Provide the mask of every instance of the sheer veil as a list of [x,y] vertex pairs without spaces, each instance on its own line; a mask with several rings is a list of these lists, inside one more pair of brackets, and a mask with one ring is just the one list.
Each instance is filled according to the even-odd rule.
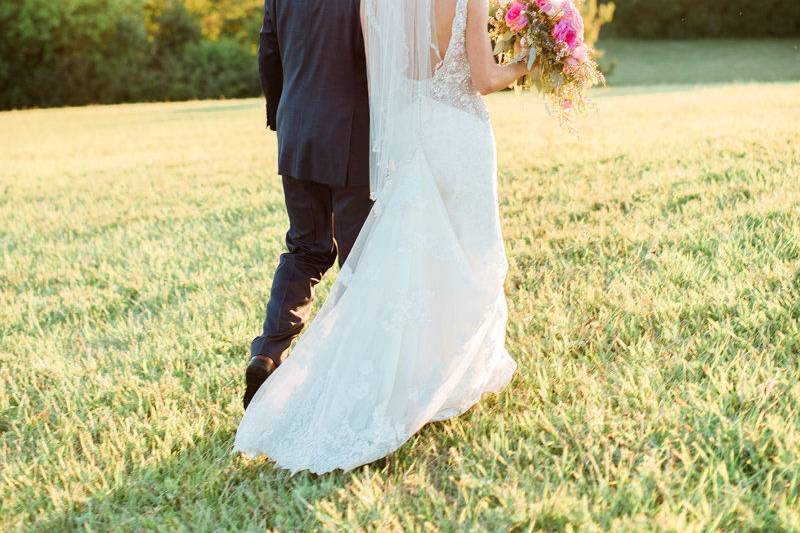
[[362,8],[368,71],[371,117],[370,189],[373,199],[377,199],[402,160],[413,154],[414,146],[422,131],[424,116],[422,108],[423,98],[430,89],[430,79],[440,59],[435,32],[434,0],[363,0]]

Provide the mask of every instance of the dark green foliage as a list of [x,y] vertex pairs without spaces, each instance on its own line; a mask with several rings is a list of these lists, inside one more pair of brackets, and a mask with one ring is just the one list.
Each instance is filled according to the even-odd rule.
[[[260,93],[255,60],[255,24],[249,28],[249,37],[238,27],[230,28],[237,41],[222,34],[211,40],[202,34],[200,16],[189,12],[181,0],[5,0],[0,5],[0,97],[0,109],[153,100],[255,96]],[[252,13],[253,20],[260,21],[260,9]]]
[[216,41],[202,41],[188,46],[184,55],[184,67],[188,75],[187,80],[198,98],[242,97],[251,96],[258,93],[260,89],[257,72],[257,64],[250,52],[231,39],[225,38]]
[[173,0],[164,6],[161,10],[154,14],[152,22],[153,30],[153,47],[154,59],[157,64],[159,60],[172,57],[180,57],[188,44],[198,42],[202,37],[199,22],[196,17],[189,13],[185,6],[179,0]]
[[133,0],[74,0],[66,2],[52,2],[48,0],[13,0],[0,6],[0,32],[4,36],[0,43],[0,108],[116,101],[137,99],[142,96],[140,86],[136,78],[144,74],[149,59],[147,33],[141,13],[137,13],[137,2]]
[[608,28],[608,35],[624,37],[659,38],[713,37],[787,37],[800,35],[800,0],[675,0],[668,2],[661,0],[615,0],[616,10],[614,21]]
[[[0,9],[0,109],[135,101],[254,96],[260,94],[255,59],[255,45],[261,18],[261,0],[218,0],[192,3],[192,12],[179,0],[1,0]],[[604,35],[631,37],[765,37],[800,36],[800,0],[762,0],[758,2],[739,0],[673,0],[615,0],[614,22],[604,28]],[[604,23],[592,17],[593,9],[588,6],[587,25],[596,29]]]

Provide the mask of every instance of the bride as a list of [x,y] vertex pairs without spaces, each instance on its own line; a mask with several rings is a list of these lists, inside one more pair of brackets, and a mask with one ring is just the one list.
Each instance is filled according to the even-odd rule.
[[319,474],[338,469],[349,470],[392,453],[425,424],[459,415],[475,404],[483,393],[500,391],[509,381],[517,367],[504,348],[507,311],[503,287],[507,267],[498,214],[495,144],[487,109],[480,95],[500,90],[528,72],[523,63],[500,67],[494,60],[487,31],[488,0],[362,0],[361,11],[369,78],[372,146],[370,184],[375,204],[321,311],[289,356],[262,385],[245,412],[235,438],[234,450],[250,456],[268,455],[279,467],[295,472],[306,470]]

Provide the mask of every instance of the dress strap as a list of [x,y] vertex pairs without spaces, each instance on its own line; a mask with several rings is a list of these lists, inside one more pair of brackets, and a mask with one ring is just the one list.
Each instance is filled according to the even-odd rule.
[[452,39],[453,42],[462,43],[465,41],[466,31],[468,0],[457,0],[452,29],[453,30]]

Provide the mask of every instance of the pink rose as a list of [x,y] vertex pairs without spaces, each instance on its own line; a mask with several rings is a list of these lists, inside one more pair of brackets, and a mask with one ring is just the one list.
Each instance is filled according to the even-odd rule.
[[525,5],[515,0],[508,9],[505,16],[505,20],[512,32],[518,33],[528,26],[529,21],[525,11]]
[[536,3],[540,10],[547,16],[552,17],[558,13],[558,7],[549,0],[536,0]]
[[575,6],[571,1],[567,1],[562,4],[563,16],[560,21],[565,21],[574,31],[579,39],[582,41],[584,32],[584,24],[582,16]]
[[578,46],[583,44],[584,23],[580,14],[571,2],[565,2],[562,7],[563,11],[563,15],[556,24],[553,30],[553,37],[559,42],[567,44],[571,52]]
[[575,59],[577,62],[582,63],[587,61],[588,57],[588,48],[583,44],[578,44],[572,52],[571,57]]
[[575,29],[567,18],[562,18],[555,26],[552,33],[553,37],[557,42],[564,43],[569,47],[570,51],[573,50],[578,43],[578,35]]

